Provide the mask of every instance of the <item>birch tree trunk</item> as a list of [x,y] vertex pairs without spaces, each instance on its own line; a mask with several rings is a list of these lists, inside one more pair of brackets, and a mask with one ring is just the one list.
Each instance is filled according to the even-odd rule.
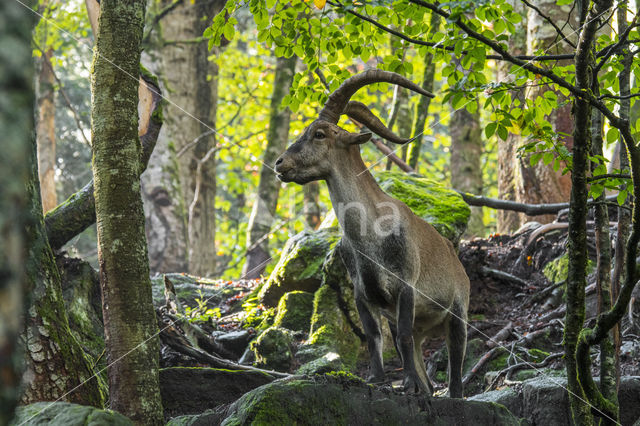
[[101,282],[111,408],[129,417],[137,424],[164,424],[158,378],[158,330],[155,312],[153,308],[139,176],[141,147],[138,136],[138,79],[130,76],[138,76],[140,65],[140,45],[144,24],[145,0],[102,0],[92,77],[92,126],[94,187]]
[[[34,20],[30,11],[16,2],[0,2],[0,91],[10,102],[0,102],[0,134],[4,135],[3,142],[3,153],[0,157],[0,242],[0,337],[0,393],[0,424],[8,424],[12,418],[15,407],[20,397],[20,384],[23,368],[23,354],[19,345],[19,336],[23,329],[26,284],[25,265],[27,237],[25,229],[28,222],[29,202],[25,189],[29,179],[31,144],[34,128],[32,109],[34,104],[33,67],[31,56],[31,36]],[[26,4],[33,7],[33,0]],[[15,47],[6,48],[9,43]]]
[[243,277],[248,279],[260,277],[263,273],[270,259],[268,244],[268,235],[272,226],[277,204],[280,185],[273,170],[273,166],[278,156],[283,152],[287,145],[291,110],[287,107],[281,108],[282,100],[288,92],[293,80],[297,58],[293,56],[289,58],[277,58],[276,63],[273,92],[271,99],[271,106],[269,128],[267,138],[267,143],[262,160],[263,164],[261,170],[259,183],[249,223],[247,239],[247,255],[243,270]]

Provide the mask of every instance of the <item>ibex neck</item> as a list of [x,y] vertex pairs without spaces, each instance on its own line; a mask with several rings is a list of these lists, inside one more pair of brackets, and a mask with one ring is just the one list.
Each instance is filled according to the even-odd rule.
[[348,155],[337,164],[332,173],[327,179],[328,187],[332,204],[339,222],[345,234],[350,235],[352,230],[358,229],[358,234],[362,234],[361,230],[376,220],[379,210],[379,204],[388,200],[388,196],[382,191],[362,160],[358,147],[352,147]]

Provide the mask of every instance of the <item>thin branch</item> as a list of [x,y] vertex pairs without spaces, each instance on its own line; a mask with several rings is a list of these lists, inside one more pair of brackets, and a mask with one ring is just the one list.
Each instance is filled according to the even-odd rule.
[[605,174],[589,177],[587,178],[587,182],[590,183],[598,180],[611,178],[622,179],[631,179],[631,176],[627,174],[609,173],[610,174]]
[[549,16],[545,15],[540,9],[526,0],[521,0],[526,6],[534,10],[553,27],[561,38],[568,44],[572,47],[576,49],[576,45],[567,38],[562,31]]
[[174,0],[173,2],[161,10],[158,14],[154,16],[153,21],[148,25],[149,31],[144,36],[141,44],[145,45],[149,42],[151,34],[156,25],[167,15],[180,5],[184,0]]
[[626,44],[626,41],[631,31],[638,26],[637,20],[639,15],[636,14],[630,24],[619,38],[618,42],[608,47],[605,54],[601,58],[599,63],[594,67],[593,73],[597,74],[609,58],[622,46]]

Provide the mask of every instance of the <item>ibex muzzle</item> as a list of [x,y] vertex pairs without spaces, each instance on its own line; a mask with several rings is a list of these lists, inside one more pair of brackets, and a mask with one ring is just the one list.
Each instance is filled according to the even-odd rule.
[[431,394],[433,390],[425,369],[421,346],[426,337],[445,336],[449,355],[449,392],[452,397],[462,398],[462,367],[466,344],[466,320],[469,297],[469,280],[451,243],[440,235],[433,227],[414,214],[406,205],[384,193],[379,187],[362,160],[358,146],[371,138],[371,133],[352,134],[336,126],[342,113],[365,125],[373,132],[397,144],[407,142],[393,133],[363,104],[348,100],[358,89],[368,84],[386,82],[402,86],[426,96],[432,95],[398,74],[377,70],[370,70],[346,80],[329,98],[319,116],[276,162],[275,171],[282,181],[303,184],[316,180],[326,180],[333,206],[344,234],[339,249],[354,286],[355,302],[365,331],[370,357],[370,382],[384,381],[380,319],[386,316],[403,364],[405,390]]

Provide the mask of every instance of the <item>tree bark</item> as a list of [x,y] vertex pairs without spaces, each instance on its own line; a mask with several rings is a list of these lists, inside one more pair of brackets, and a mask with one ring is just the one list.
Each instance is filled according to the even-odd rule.
[[[162,64],[162,80],[166,85],[166,92],[172,102],[167,108],[167,116],[165,128],[169,146],[173,146],[178,153],[177,165],[180,194],[169,197],[174,209],[181,210],[186,222],[188,272],[202,276],[214,275],[216,268],[215,231],[215,191],[216,187],[215,156],[211,151],[216,145],[215,122],[217,99],[217,65],[207,59],[212,52],[208,51],[206,39],[199,43],[180,43],[181,40],[192,40],[201,37],[213,16],[222,8],[225,2],[221,0],[196,0],[192,2],[183,2],[174,9],[159,23],[157,36]],[[173,238],[182,238],[182,231],[174,230]],[[160,3],[164,7],[172,2],[167,0]],[[182,253],[168,254],[166,256],[180,256]],[[181,243],[172,247],[179,251]]]
[[297,58],[293,56],[289,58],[277,58],[276,63],[273,91],[271,99],[269,130],[267,136],[267,145],[263,157],[259,183],[249,223],[247,238],[247,244],[249,248],[243,270],[243,277],[248,279],[260,277],[264,272],[270,258],[268,244],[268,238],[262,238],[270,232],[276,209],[280,185],[272,168],[278,156],[283,152],[287,145],[291,110],[287,107],[281,108],[282,100],[288,92],[293,80]]
[[318,182],[314,181],[303,186],[303,208],[306,222],[311,229],[317,229],[321,222],[320,217],[320,207],[318,203],[320,187]]
[[51,60],[53,51],[49,48],[37,59],[36,64],[38,71],[38,75],[36,87],[37,117],[38,115],[36,133],[38,153],[38,167],[44,214],[57,206],[57,201],[55,179],[56,148],[55,131],[55,107],[54,94],[55,80]]
[[24,392],[20,403],[27,404],[40,401],[53,401],[60,400],[102,407],[104,398],[99,385],[97,375],[91,366],[91,362],[71,333],[62,296],[60,275],[50,246],[47,240],[44,226],[37,168],[36,144],[34,139],[31,154],[31,172],[27,192],[29,196],[31,222],[27,227],[27,238],[28,256],[26,264],[27,276],[27,292],[30,297],[30,307],[26,319],[26,328],[23,338],[25,342],[26,359],[26,371],[23,377]]
[[[453,112],[450,122],[451,148],[450,164],[451,168],[451,183],[453,188],[474,194],[482,194],[483,187],[482,166],[481,161],[483,150],[483,142],[478,113],[471,114],[464,107]],[[470,236],[484,236],[483,212],[482,207],[473,206],[465,235]]]
[[158,377],[158,327],[152,300],[142,202],[140,193],[141,149],[138,137],[138,80],[129,76],[138,75],[140,64],[140,44],[143,32],[145,1],[102,0],[93,66],[92,83],[92,125],[94,190],[97,224],[100,271],[111,408],[129,417],[137,424],[164,424]]
[[[516,201],[527,203],[549,203],[564,202],[569,199],[571,183],[569,174],[564,175],[559,171],[554,171],[551,164],[545,166],[541,161],[531,167],[528,158],[523,158],[519,163],[518,179],[516,181]],[[528,8],[527,25],[527,54],[532,55],[538,54],[540,49],[551,54],[569,53],[573,51],[570,45],[558,41],[559,37],[555,28],[536,11],[532,8]],[[556,133],[571,134],[573,125],[570,104],[561,105],[566,99],[561,93],[557,91],[558,99],[560,104],[548,118]],[[555,0],[537,0],[532,2],[544,14],[549,17],[555,22],[564,22],[571,19],[570,14],[571,5],[557,6]],[[527,89],[526,94],[527,99],[533,100],[550,90],[549,86],[538,86]],[[563,143],[570,150],[572,146],[572,137],[559,137],[558,143]],[[556,218],[550,214],[549,216],[536,217],[536,221],[547,224]],[[520,224],[530,220],[527,216],[520,215]]]
[[[587,182],[588,158],[591,148],[591,106],[585,99],[575,98],[573,109],[574,120],[579,124],[573,127],[573,165],[569,220],[568,250],[569,258],[566,297],[567,308],[565,320],[564,345],[570,405],[573,422],[580,425],[594,424],[584,387],[585,383],[579,377],[579,357],[577,353],[578,341],[585,320],[585,297],[587,254],[586,228],[587,210]],[[581,90],[590,90],[593,84],[590,69],[594,62],[593,49],[595,34],[600,21],[594,17],[610,8],[601,1],[590,9],[590,2],[584,2],[580,11],[580,23],[585,22],[576,51],[575,68],[576,77],[575,82],[577,88]]]
[[[516,181],[519,175],[519,160],[517,156],[517,148],[521,142],[521,138],[519,134],[509,133],[505,141],[498,140],[498,198],[507,201],[516,201]],[[497,212],[497,233],[509,233],[515,231],[521,226],[520,217],[515,211],[501,210]],[[517,32],[508,39],[509,51],[516,55],[526,53],[526,15],[523,22],[516,27]],[[498,80],[502,83],[508,83],[513,82],[513,77],[510,73],[511,65],[508,61],[500,61],[497,69]],[[523,15],[525,11],[525,7],[521,0],[507,0],[512,5],[515,11]],[[521,106],[524,102],[524,90],[519,90],[511,94],[513,100],[518,100]]]
[[[17,2],[1,2],[0,7],[0,91],[8,102],[0,102],[0,132],[3,136],[3,153],[0,157],[0,238],[3,242],[0,246],[0,355],[0,424],[8,424],[13,417],[15,407],[20,397],[20,383],[23,370],[23,354],[19,342],[19,336],[24,327],[25,295],[27,284],[24,264],[27,250],[27,236],[25,229],[30,220],[29,199],[25,191],[30,176],[31,146],[34,129],[33,115],[34,97],[33,77],[34,73],[31,55],[31,33],[34,23],[33,14]],[[29,0],[28,7],[32,7],[34,2]]]

